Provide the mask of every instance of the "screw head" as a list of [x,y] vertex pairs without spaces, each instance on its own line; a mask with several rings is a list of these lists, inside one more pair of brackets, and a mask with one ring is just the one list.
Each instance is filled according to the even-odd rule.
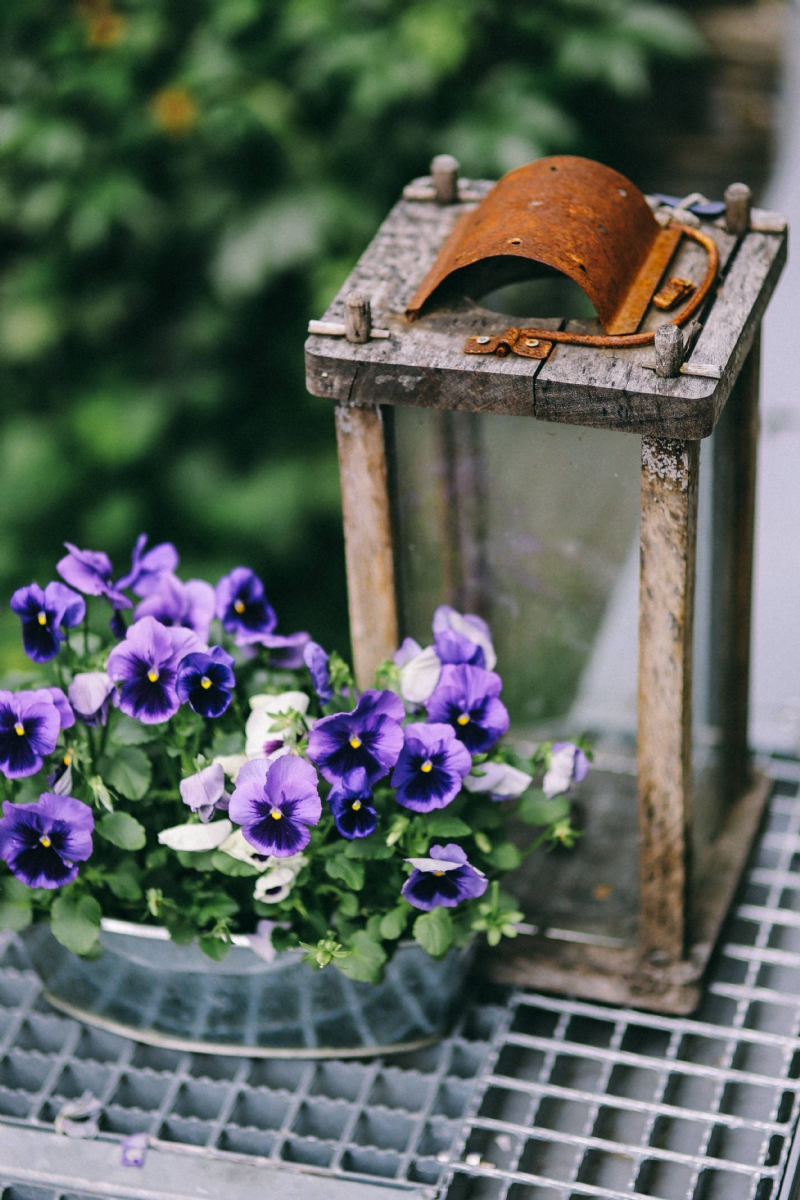
[[525,342],[526,347],[530,348],[534,348],[538,347],[540,343],[538,339],[527,339]]
[[487,336],[481,336],[475,338],[475,342],[480,345],[485,345],[489,343],[491,339]]

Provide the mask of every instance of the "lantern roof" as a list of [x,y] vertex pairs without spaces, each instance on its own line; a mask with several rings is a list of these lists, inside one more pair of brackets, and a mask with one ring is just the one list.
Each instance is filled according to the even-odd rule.
[[[751,344],[786,259],[787,228],[777,215],[754,209],[744,234],[728,233],[724,220],[696,219],[694,231],[659,224],[650,209],[659,207],[616,171],[584,159],[562,156],[542,160],[512,172],[499,182],[459,180],[456,203],[438,204],[429,180],[415,180],[389,214],[306,344],[307,388],[312,394],[355,405],[393,404],[514,414],[660,437],[698,439],[711,434]],[[555,315],[509,317],[476,302],[486,291],[530,271],[557,271],[581,283],[600,319],[567,320]],[[682,286],[698,302],[673,379],[656,374],[653,332],[670,319],[670,292],[680,299]],[[344,338],[346,298],[355,289],[371,304],[372,337],[357,343]]]

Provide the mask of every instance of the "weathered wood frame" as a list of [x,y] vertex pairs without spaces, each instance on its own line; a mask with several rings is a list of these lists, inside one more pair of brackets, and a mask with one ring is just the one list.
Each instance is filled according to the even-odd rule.
[[[357,680],[368,686],[377,663],[392,654],[399,640],[389,476],[381,406],[393,404],[510,413],[642,434],[638,728],[639,850],[640,905],[638,946],[623,948],[567,942],[541,935],[522,937],[489,964],[496,980],[674,1012],[689,1012],[699,1001],[700,983],[769,794],[766,779],[751,776],[747,746],[750,615],[757,437],[760,321],[786,258],[786,234],[748,234],[739,240],[715,229],[725,273],[691,357],[720,369],[720,380],[684,376],[663,380],[641,365],[648,352],[561,346],[548,360],[467,358],[460,353],[466,335],[499,329],[506,319],[468,302],[407,325],[402,310],[464,206],[402,202],[394,209],[324,318],[342,321],[344,295],[354,286],[372,296],[375,319],[393,334],[385,341],[356,345],[328,337],[311,337],[306,346],[309,391],[334,400],[342,484],[350,615]],[[729,514],[716,550],[714,600],[721,666],[711,686],[721,734],[722,788],[727,801],[721,828],[699,861],[692,862],[692,663],[699,440],[712,432],[724,411],[715,448],[715,507]],[[698,262],[687,246],[674,267],[690,277]]]

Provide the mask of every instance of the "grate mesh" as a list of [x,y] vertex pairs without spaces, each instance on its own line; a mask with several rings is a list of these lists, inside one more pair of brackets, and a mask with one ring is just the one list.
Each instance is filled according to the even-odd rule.
[[[0,1122],[49,1131],[62,1104],[89,1091],[103,1103],[100,1139],[116,1141],[131,1133],[147,1133],[151,1146],[242,1162],[267,1161],[284,1167],[462,1200],[567,1200],[653,1196],[673,1200],[776,1200],[790,1145],[800,1082],[800,764],[782,763],[768,818],[714,963],[705,1000],[694,1018],[673,1018],[533,994],[496,992],[470,1005],[451,1038],[420,1052],[366,1061],[247,1060],[183,1053],[140,1045],[57,1014],[48,1006],[13,934],[0,939]],[[15,1184],[7,1182],[0,1200],[53,1200],[72,1191]]]

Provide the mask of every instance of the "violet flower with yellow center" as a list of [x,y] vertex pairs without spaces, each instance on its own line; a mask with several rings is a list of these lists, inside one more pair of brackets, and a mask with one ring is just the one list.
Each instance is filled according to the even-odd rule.
[[11,597],[10,607],[20,618],[22,623],[23,643],[26,655],[37,663],[47,662],[56,656],[65,637],[64,630],[79,625],[84,618],[86,606],[82,596],[58,581],[50,582],[44,590],[36,583],[17,589]]
[[392,786],[397,789],[396,797],[399,804],[414,811],[426,813],[448,805],[460,791],[463,779],[472,768],[471,756],[465,746],[458,740],[450,724],[419,724],[408,725],[404,730],[404,744],[392,776]]
[[114,648],[109,656],[107,667],[108,675],[119,687],[119,705],[124,713],[147,724],[160,723],[169,719],[179,709],[180,701],[176,688],[178,665],[182,659],[200,648],[197,637],[189,630],[179,627],[167,628],[149,615],[138,621],[128,629],[125,641]]
[[400,724],[405,714],[402,700],[392,691],[365,690],[362,694],[354,711],[325,717],[317,722],[309,737],[308,758],[317,765],[325,780],[336,784],[352,771],[360,767],[364,769],[370,786],[386,774],[397,761],[403,745],[403,731]]
[[261,854],[281,858],[293,856],[305,848],[310,840],[309,826],[318,824],[322,810],[317,785],[317,774],[310,763],[294,754],[288,754],[269,763],[265,760],[253,760],[244,764],[237,775],[235,788],[229,804],[229,818],[240,825],[245,839]]
[[414,869],[402,889],[401,895],[414,907],[428,911],[436,907],[455,907],[464,900],[477,898],[487,890],[488,882],[483,872],[469,864],[465,851],[457,844],[437,845],[431,846],[429,858],[414,858],[408,859]]
[[94,819],[90,807],[70,796],[43,793],[37,802],[24,804],[3,803],[3,816],[0,820],[0,855],[14,875],[30,888],[54,889],[73,882],[78,873],[78,863],[89,858],[93,848],[91,834],[94,828]]

